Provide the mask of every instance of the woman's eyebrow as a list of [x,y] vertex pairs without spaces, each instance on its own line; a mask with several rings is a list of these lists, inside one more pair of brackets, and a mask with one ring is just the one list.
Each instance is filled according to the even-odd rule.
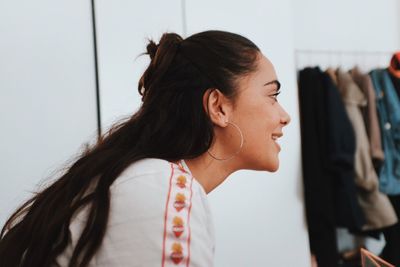
[[266,86],[272,84],[276,84],[277,85],[277,89],[276,90],[278,91],[280,89],[281,85],[279,81],[278,80],[275,80],[268,82],[263,85]]

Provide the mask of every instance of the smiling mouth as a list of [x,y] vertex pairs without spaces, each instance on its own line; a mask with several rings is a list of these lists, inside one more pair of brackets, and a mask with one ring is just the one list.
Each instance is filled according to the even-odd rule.
[[283,136],[283,134],[281,133],[273,133],[271,137],[274,141],[275,141],[279,140],[277,139]]
[[277,143],[278,138],[282,137],[284,135],[281,133],[273,133],[271,137],[272,139],[278,147],[279,148],[279,152],[281,148],[278,142]]

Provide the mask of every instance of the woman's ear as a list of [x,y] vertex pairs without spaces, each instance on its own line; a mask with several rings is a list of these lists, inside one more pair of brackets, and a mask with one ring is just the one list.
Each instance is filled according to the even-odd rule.
[[203,106],[205,110],[209,116],[213,124],[217,125],[221,127],[226,127],[228,124],[232,109],[231,102],[222,92],[215,88],[211,88],[206,91],[203,96]]

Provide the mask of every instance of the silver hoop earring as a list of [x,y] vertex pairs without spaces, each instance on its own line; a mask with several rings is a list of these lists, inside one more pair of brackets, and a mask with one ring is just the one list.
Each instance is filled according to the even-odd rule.
[[240,128],[235,124],[231,122],[226,122],[229,124],[230,124],[235,127],[238,131],[240,135],[241,139],[240,146],[238,150],[231,156],[227,158],[219,158],[215,156],[208,150],[207,151],[207,152],[212,158],[216,160],[223,161],[229,160],[236,156],[241,150],[243,146],[244,140],[243,134]]

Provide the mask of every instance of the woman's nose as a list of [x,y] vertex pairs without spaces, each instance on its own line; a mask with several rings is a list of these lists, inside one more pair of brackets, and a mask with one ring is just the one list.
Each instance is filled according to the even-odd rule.
[[283,124],[285,126],[289,124],[291,120],[291,118],[287,112],[282,108],[281,124]]

